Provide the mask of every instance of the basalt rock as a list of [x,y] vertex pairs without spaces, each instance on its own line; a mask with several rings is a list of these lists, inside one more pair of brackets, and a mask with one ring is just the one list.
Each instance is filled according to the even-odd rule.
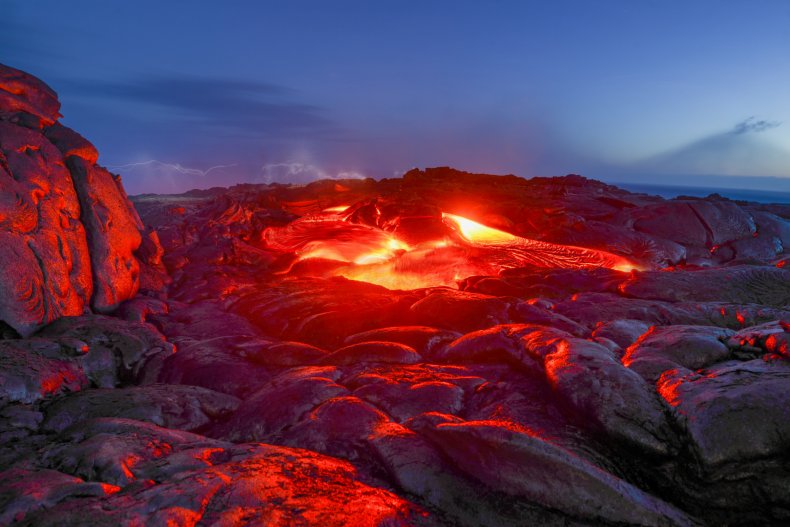
[[100,313],[114,310],[122,301],[134,296],[139,288],[140,263],[133,253],[140,247],[142,224],[123,190],[119,178],[79,157],[71,156],[67,161],[82,209],[81,220],[85,226],[94,280],[94,291],[91,306]]
[[37,121],[35,127],[49,126],[55,123],[60,116],[60,105],[56,93],[42,81],[27,73],[5,66],[0,66],[0,119],[4,120],[29,123]]
[[93,146],[78,134],[58,123],[60,105],[54,92],[42,82],[29,75],[0,64],[0,264],[4,271],[0,278],[0,319],[23,335],[28,335],[43,325],[60,317],[82,315],[86,310],[111,311],[121,302],[135,295],[139,286],[139,263],[133,254],[140,245],[142,224],[127,198],[119,179],[96,165],[98,154]]

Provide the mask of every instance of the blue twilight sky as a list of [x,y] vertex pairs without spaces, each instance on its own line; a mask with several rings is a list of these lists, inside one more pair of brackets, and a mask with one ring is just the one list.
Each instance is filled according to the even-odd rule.
[[528,176],[578,173],[611,181],[790,189],[790,2],[759,0],[701,0],[387,1],[175,1],[0,0],[0,61],[39,76],[60,93],[64,121],[96,144],[101,153],[100,162],[121,173],[130,193],[174,191],[246,181],[303,181],[317,177],[357,176],[390,177],[413,167],[448,165],[467,170]]

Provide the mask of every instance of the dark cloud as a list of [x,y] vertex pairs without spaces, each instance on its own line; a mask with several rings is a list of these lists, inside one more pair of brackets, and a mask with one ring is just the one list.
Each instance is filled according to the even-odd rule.
[[779,126],[783,123],[777,121],[757,120],[756,117],[752,116],[741,122],[737,123],[732,131],[733,134],[737,135],[755,132],[762,132]]
[[65,80],[59,84],[60,89],[81,98],[112,100],[116,110],[125,105],[136,108],[140,104],[148,105],[163,118],[187,120],[190,126],[195,125],[220,131],[260,134],[303,135],[319,136],[338,131],[333,122],[327,118],[322,108],[295,100],[296,92],[286,87],[275,84],[261,82],[180,76],[165,77],[152,77],[124,82],[99,80],[93,81],[81,81]]

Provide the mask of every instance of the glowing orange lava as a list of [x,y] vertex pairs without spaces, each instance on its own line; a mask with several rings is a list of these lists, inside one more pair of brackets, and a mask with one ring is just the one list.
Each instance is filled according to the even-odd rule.
[[469,219],[456,215],[443,212],[442,217],[445,222],[453,222],[462,236],[471,242],[493,243],[512,243],[518,239],[518,237],[509,233],[486,226]]
[[326,213],[335,214],[341,214],[347,210],[350,206],[346,205],[339,205],[341,206],[336,206],[327,208],[322,211],[322,212]]
[[263,238],[269,248],[294,253],[299,261],[329,261],[337,264],[310,268],[309,272],[324,275],[339,276],[380,285],[392,289],[411,289],[439,286],[456,287],[458,280],[477,275],[495,276],[504,269],[531,266],[554,268],[587,268],[604,267],[624,271],[640,268],[625,258],[608,252],[580,247],[555,244],[525,238],[484,225],[459,215],[443,213],[442,220],[448,230],[443,237],[411,246],[390,233],[379,228],[348,221],[341,215],[350,207],[339,206],[326,209],[319,215],[300,218],[285,227],[265,229]]
[[621,256],[604,251],[574,246],[550,243],[521,237],[489,227],[457,215],[442,213],[443,221],[463,237],[468,246],[493,250],[491,257],[499,261],[501,268],[512,268],[528,265],[552,268],[591,268],[602,267],[622,271],[631,271],[642,267]]

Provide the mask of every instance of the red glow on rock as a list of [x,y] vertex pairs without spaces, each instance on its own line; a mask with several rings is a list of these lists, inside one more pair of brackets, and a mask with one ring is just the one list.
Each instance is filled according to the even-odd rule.
[[60,392],[65,385],[79,384],[79,377],[74,372],[66,371],[60,371],[53,375],[42,379],[41,382],[41,390],[44,395],[51,395]]
[[107,495],[111,495],[120,492],[121,488],[121,487],[118,486],[105,483],[100,483],[101,486],[104,491]]
[[667,371],[662,374],[657,383],[657,388],[659,393],[668,404],[674,407],[679,406],[681,397],[680,389],[683,384],[683,380],[678,369],[673,369]]

